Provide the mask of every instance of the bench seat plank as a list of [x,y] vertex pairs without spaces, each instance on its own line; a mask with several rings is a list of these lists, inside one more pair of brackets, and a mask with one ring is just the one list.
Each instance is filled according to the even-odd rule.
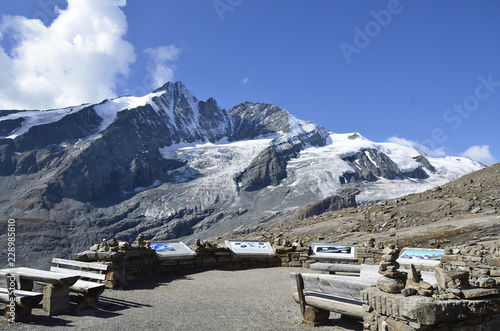
[[53,258],[52,263],[60,265],[68,265],[83,268],[85,268],[97,270],[108,271],[110,266],[107,264],[98,263],[92,262],[84,262],[72,260]]
[[344,264],[324,263],[314,263],[309,266],[312,271],[330,272],[356,273],[360,274],[361,270],[361,265]]
[[105,286],[105,284],[102,284],[89,281],[82,280],[78,280],[74,285],[70,287],[70,291],[80,293],[87,295],[96,297],[100,295],[104,292]]
[[[353,301],[345,300],[332,296],[329,296],[317,293],[309,292],[305,292],[304,298],[306,305],[338,313],[342,315],[346,315],[354,318],[363,319],[363,317],[366,312],[362,307],[362,303]],[[296,302],[300,302],[299,301],[298,293],[294,293],[293,297]]]
[[[20,306],[24,308],[33,308],[37,306],[41,302],[43,298],[43,294],[35,292],[20,290],[14,290],[14,294],[16,305]],[[0,302],[7,304],[9,303],[9,293],[7,288],[0,288]]]
[[99,274],[87,271],[76,270],[51,266],[50,271],[59,273],[75,275],[81,277],[99,280],[105,280],[107,275],[103,274]]

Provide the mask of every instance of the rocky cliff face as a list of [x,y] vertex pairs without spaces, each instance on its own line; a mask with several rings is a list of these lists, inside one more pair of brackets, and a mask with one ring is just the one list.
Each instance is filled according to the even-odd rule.
[[426,167],[428,171],[434,173],[435,169],[430,164],[428,160],[422,154],[413,158],[421,164],[409,171],[401,171],[398,167],[395,162],[390,159],[386,154],[376,149],[371,148],[369,149],[363,149],[351,156],[343,158],[355,172],[345,172],[339,180],[343,183],[352,183],[362,181],[376,181],[379,177],[392,180],[409,178],[424,179],[429,177],[428,173],[422,167]]
[[[274,105],[245,102],[228,111],[220,108],[212,97],[204,102],[195,98],[181,82],[170,83],[144,97],[123,97],[69,108],[41,111],[21,111],[5,110],[0,112],[0,220],[15,218],[19,223],[20,261],[38,259],[41,263],[55,256],[64,257],[103,237],[130,240],[143,231],[149,239],[160,240],[178,238],[189,241],[196,237],[206,238],[228,233],[244,225],[262,222],[278,212],[306,204],[312,204],[331,196],[344,186],[356,184],[360,189],[359,201],[381,200],[406,193],[422,190],[480,168],[478,164],[466,159],[428,159],[412,148],[388,143],[374,143],[358,134],[335,134],[317,124],[297,119],[286,111]],[[351,197],[339,205],[356,203]],[[326,209],[339,204],[331,200]]]

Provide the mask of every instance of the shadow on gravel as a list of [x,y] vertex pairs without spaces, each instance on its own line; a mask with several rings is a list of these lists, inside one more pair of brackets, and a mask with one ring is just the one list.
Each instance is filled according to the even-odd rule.
[[53,327],[57,326],[74,327],[74,321],[63,318],[66,316],[90,316],[100,318],[110,318],[118,316],[123,314],[118,312],[131,308],[152,307],[151,305],[144,304],[126,300],[112,298],[101,296],[99,300],[99,310],[95,311],[94,309],[88,309],[84,311],[77,311],[75,304],[72,304],[70,310],[60,315],[50,316],[46,315],[41,308],[37,308],[33,309],[33,314],[22,319],[22,323],[28,325]]
[[116,316],[121,315],[115,312],[121,311],[132,308],[151,307],[151,305],[144,304],[126,300],[106,297],[102,295],[99,300],[99,310],[95,313],[94,317],[104,318],[108,318]]
[[[31,325],[33,325],[35,330],[37,325],[38,326],[60,326],[73,327],[72,323],[74,323],[72,321],[64,319],[64,315],[60,317],[61,316],[53,316],[35,315],[31,315],[31,316],[23,318],[22,320],[22,324]],[[34,310],[34,313],[36,313],[36,310]]]
[[347,330],[358,331],[362,331],[363,329],[363,322],[354,318],[351,318],[347,316],[343,316],[335,318],[335,314],[333,312],[331,315],[330,322],[330,326],[340,327],[345,329]]
[[143,289],[154,289],[160,286],[165,285],[174,281],[179,280],[193,280],[189,275],[205,271],[207,270],[193,270],[191,271],[178,271],[165,274],[152,275],[148,276],[143,276],[130,282],[124,290],[125,291]]

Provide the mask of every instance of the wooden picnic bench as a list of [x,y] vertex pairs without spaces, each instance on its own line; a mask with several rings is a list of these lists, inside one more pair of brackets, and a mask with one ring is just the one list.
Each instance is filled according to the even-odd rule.
[[[106,280],[106,273],[109,269],[109,265],[100,263],[84,262],[56,258],[52,258],[52,262],[56,266],[51,266],[50,271],[71,275],[78,276],[78,280],[69,288],[70,291],[78,294],[77,305],[77,312],[82,312],[89,308],[97,310],[98,306],[99,296],[104,292],[105,284],[98,282]],[[68,268],[71,267],[76,267],[81,268],[78,270]]]
[[[363,319],[364,314],[370,311],[370,308],[363,303],[361,291],[375,285],[376,281],[381,275],[377,273],[378,266],[364,265],[354,265],[327,263],[316,263],[311,265],[311,270],[326,272],[330,274],[304,273],[292,273],[292,285],[298,289],[294,296],[294,300],[299,303],[304,323],[315,326],[326,324],[331,312],[352,317],[359,319]],[[332,274],[329,273],[348,273],[344,275]]]
[[53,315],[67,312],[70,308],[69,287],[75,283],[78,279],[78,276],[24,267],[18,267],[14,268],[2,269],[0,272],[11,274],[16,276],[19,280],[19,284],[18,288],[27,291],[32,291],[35,282],[42,284],[42,295],[43,293],[42,305],[43,311],[50,315]]
[[[362,301],[362,291],[376,284],[378,278],[382,276],[378,273],[379,265],[328,263],[315,263],[310,266],[311,271],[321,272],[321,274],[307,273],[292,274],[292,283],[297,289],[297,293],[294,293],[294,298],[300,305],[304,322],[314,326],[327,323],[330,311],[360,319],[372,309]],[[444,250],[420,248],[404,248],[398,260],[402,264],[413,264],[422,268],[426,267],[432,270],[439,262],[439,257]],[[420,270],[423,280],[433,285],[436,281],[433,271]]]
[[[43,294],[34,292],[21,290],[17,289],[19,279],[15,276],[10,277],[10,274],[0,273],[0,303],[4,311],[3,318],[1,319],[1,323],[9,323],[9,321],[17,322],[20,318],[30,316],[32,309],[39,305],[43,298]],[[10,286],[12,282],[14,286]],[[14,301],[10,301],[12,297]]]

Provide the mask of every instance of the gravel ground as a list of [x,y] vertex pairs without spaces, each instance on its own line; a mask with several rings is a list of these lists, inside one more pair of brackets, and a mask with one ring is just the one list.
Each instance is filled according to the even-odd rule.
[[115,330],[204,330],[314,330],[318,331],[341,330],[362,330],[361,322],[345,319],[336,319],[332,312],[330,319],[332,326],[314,327],[302,325],[298,304],[292,298],[293,290],[290,279],[290,272],[302,272],[306,269],[294,268],[267,268],[261,269],[230,271],[211,270],[192,273],[176,273],[165,276],[148,277],[135,282],[130,289],[119,291],[106,290],[101,297],[100,310],[93,316],[79,316],[75,313],[48,317],[43,315],[42,309],[33,309],[33,316],[21,323],[0,326],[0,329],[15,330],[98,330],[102,331]]

